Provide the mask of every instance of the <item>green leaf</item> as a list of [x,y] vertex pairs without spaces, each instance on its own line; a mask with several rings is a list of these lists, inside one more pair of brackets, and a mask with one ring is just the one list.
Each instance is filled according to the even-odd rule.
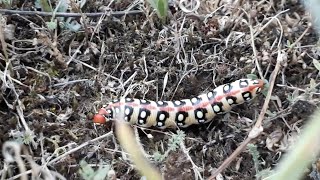
[[104,165],[100,164],[99,169],[96,171],[94,171],[94,169],[90,167],[86,161],[82,160],[80,163],[80,167],[79,171],[78,171],[82,178],[86,180],[102,180],[106,179],[108,173],[110,169],[110,165]]
[[48,28],[48,29],[53,30],[54,30],[58,27],[57,26],[56,22],[52,21],[48,22],[46,22],[46,24]]
[[68,7],[68,2],[70,1],[66,0],[60,0],[57,8],[56,9],[57,12],[67,12],[69,5]]
[[79,170],[79,174],[81,175],[83,179],[91,179],[94,175],[94,170],[88,165],[86,161],[82,160],[80,163],[80,167],[81,167]]
[[74,32],[76,32],[80,30],[81,26],[77,21],[72,18],[68,18],[64,24],[65,28],[66,28]]
[[78,3],[81,9],[82,8],[84,8],[82,7],[86,4],[86,0],[80,0]]
[[49,3],[48,4],[48,0],[40,0],[40,5],[43,11],[48,12],[52,12],[52,9]]
[[309,85],[310,89],[315,89],[317,85],[316,81],[312,78],[310,80],[310,87]]
[[7,9],[11,8],[12,2],[12,0],[0,0],[0,4],[4,4],[6,6],[3,6]]
[[258,79],[257,75],[253,74],[247,74],[247,78],[255,80],[256,79]]
[[107,176],[109,171],[110,171],[110,166],[108,165],[102,165],[96,172],[94,176],[94,180],[102,180],[106,179]]
[[319,60],[313,59],[313,63],[315,67],[319,72],[320,70],[320,64]]
[[157,9],[160,17],[163,21],[167,16],[168,8],[168,1],[166,0],[158,0],[158,9]]
[[160,153],[161,152],[156,151],[153,155],[154,161],[159,162],[161,162],[166,158],[165,155]]
[[148,1],[152,7],[156,10],[158,16],[163,22],[167,16],[168,10],[168,0],[148,0]]
[[148,0],[149,4],[150,2],[151,7],[154,7],[152,8],[157,9],[157,5],[158,3],[157,4],[158,0]]

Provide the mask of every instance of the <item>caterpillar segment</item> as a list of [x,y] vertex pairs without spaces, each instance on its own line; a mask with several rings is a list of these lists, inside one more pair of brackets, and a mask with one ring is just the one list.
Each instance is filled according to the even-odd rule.
[[176,127],[184,128],[194,124],[202,124],[211,121],[218,114],[229,112],[232,107],[249,101],[255,98],[260,93],[264,86],[264,80],[241,79],[230,83],[221,85],[211,91],[193,98],[173,101],[153,101],[141,99],[129,98],[125,98],[117,99],[100,109],[98,113],[94,117],[92,122],[102,124],[112,120],[123,120],[129,123],[144,127],[149,127],[154,126],[161,129],[168,128],[178,128]]

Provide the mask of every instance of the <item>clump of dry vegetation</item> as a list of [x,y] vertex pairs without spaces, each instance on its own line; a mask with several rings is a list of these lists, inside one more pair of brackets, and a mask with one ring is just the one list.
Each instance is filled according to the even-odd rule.
[[[221,164],[250,136],[252,127],[263,127],[263,133],[252,139],[251,143],[218,173],[218,177],[237,179],[267,178],[286,152],[294,147],[302,128],[319,104],[319,55],[318,36],[310,15],[299,1],[233,1],[193,0],[168,1],[167,15],[154,11],[160,3],[151,5],[148,1],[109,0],[93,1],[65,1],[8,1],[0,0],[0,76],[1,80],[0,117],[0,145],[2,149],[0,156],[0,175],[2,179],[27,179],[31,177],[50,179],[105,179],[140,179],[141,175],[125,149],[121,146],[114,126],[93,126],[92,116],[98,108],[112,100],[121,96],[159,100],[168,100],[189,98],[214,88],[218,85],[246,77],[257,77],[270,80],[269,95],[260,96],[250,103],[238,106],[230,113],[216,117],[210,124],[195,126],[180,131],[149,129],[134,127],[139,148],[152,167],[166,179],[206,179],[211,177]],[[315,161],[305,172],[305,176],[315,180],[319,175],[319,162]]]

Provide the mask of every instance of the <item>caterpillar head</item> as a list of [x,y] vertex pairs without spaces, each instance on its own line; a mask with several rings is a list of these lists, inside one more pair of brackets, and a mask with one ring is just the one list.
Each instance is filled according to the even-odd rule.
[[105,108],[101,108],[98,113],[94,115],[93,120],[94,123],[100,124],[104,124],[109,121],[108,116],[109,118],[110,113],[108,113],[108,112]]

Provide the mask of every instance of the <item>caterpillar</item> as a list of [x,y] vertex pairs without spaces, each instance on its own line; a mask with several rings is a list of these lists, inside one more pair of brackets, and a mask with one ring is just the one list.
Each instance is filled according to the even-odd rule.
[[221,114],[230,111],[232,107],[249,101],[256,97],[262,90],[264,86],[264,81],[260,79],[256,80],[250,79],[240,79],[233,82],[219,86],[213,90],[190,99],[186,99],[173,101],[155,101],[132,98],[124,98],[113,100],[112,102],[100,109],[98,113],[94,115],[93,120],[94,123],[102,124],[115,119],[122,119],[129,123],[144,127],[149,127],[153,126],[161,129],[168,128],[184,128],[194,124],[200,124],[207,123],[212,120],[217,114]]

